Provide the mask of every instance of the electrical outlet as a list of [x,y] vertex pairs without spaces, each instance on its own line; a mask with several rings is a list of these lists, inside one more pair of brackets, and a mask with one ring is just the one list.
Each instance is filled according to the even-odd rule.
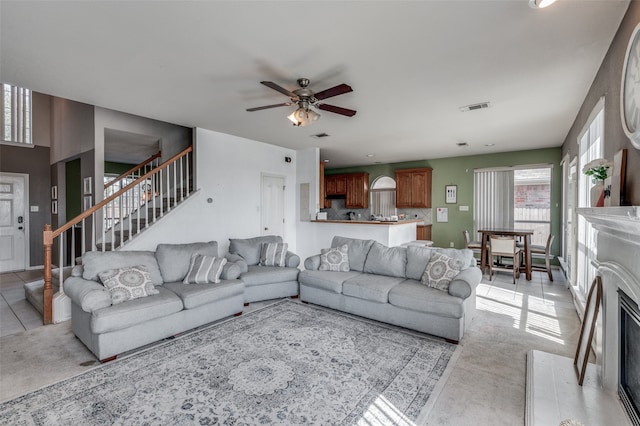
[[450,245],[448,245],[452,248],[454,248],[454,242],[450,242]]

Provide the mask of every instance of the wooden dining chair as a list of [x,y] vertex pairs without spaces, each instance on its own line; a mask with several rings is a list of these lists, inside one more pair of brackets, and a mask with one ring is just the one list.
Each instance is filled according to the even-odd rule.
[[550,250],[554,239],[554,235],[550,234],[547,239],[546,245],[530,245],[530,251],[532,255],[543,255],[545,260],[545,266],[532,264],[532,270],[547,272],[550,281],[553,281],[553,277],[552,272],[550,265]]
[[465,247],[465,248],[473,250],[474,254],[476,252],[481,255],[481,251],[482,245],[480,241],[471,241],[469,231],[466,229],[462,231],[464,239]]
[[[506,236],[490,235],[489,254],[489,264],[490,280],[492,280],[493,270],[511,272],[513,273],[513,283],[515,283],[520,274],[520,269],[522,250],[516,246],[516,239],[512,236]],[[512,258],[512,265],[494,264],[494,256],[501,258]]]

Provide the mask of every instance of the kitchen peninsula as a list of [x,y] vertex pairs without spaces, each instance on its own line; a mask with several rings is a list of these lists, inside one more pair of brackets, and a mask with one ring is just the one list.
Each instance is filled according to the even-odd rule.
[[372,239],[381,243],[389,247],[403,245],[401,244],[416,240],[416,233],[417,225],[424,222],[420,219],[407,219],[409,220],[392,221],[369,221],[347,220],[313,220],[312,222],[316,224],[316,236],[322,247],[330,247],[331,240],[336,235],[345,237],[361,239]]

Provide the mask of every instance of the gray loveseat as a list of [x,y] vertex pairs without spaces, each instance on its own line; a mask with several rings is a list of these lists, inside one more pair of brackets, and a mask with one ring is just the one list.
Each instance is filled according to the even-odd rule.
[[[349,271],[336,271],[320,270],[321,255],[311,256],[305,260],[305,270],[299,274],[300,300],[391,324],[442,337],[453,342],[458,342],[463,336],[475,312],[476,288],[482,277],[471,250],[442,249],[422,247],[387,247],[375,241],[354,239],[335,236],[331,244],[332,248],[348,245]],[[451,281],[447,291],[421,284],[421,279],[434,253],[441,253],[461,261],[462,269]]]
[[261,249],[263,244],[275,243],[282,244],[284,240],[279,236],[262,236],[248,239],[230,239],[229,253],[225,256],[228,260],[233,262],[241,267],[240,279],[245,283],[245,304],[258,301],[287,297],[298,297],[298,280],[300,257],[292,252],[287,250],[284,257],[284,266],[265,266],[260,264],[261,256]]
[[[82,266],[76,266],[70,278],[65,281],[64,288],[72,303],[72,328],[74,333],[99,359],[104,361],[124,352],[177,334],[228,316],[243,313],[244,283],[238,278],[242,268],[232,262],[227,262],[222,271],[220,284],[183,284],[183,280],[189,270],[191,255],[197,253],[208,256],[218,256],[217,242],[186,244],[159,244],[155,252],[139,251],[88,252],[83,255]],[[112,305],[112,295],[101,283],[98,274],[106,270],[131,267],[141,265],[145,267],[158,293]]]

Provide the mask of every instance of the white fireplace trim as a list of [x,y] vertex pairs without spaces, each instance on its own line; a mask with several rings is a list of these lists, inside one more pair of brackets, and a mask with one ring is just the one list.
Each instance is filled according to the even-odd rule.
[[598,331],[596,346],[597,363],[600,368],[601,381],[603,388],[607,391],[617,393],[619,369],[618,349],[619,341],[619,303],[617,290],[620,288],[640,306],[640,216],[640,207],[616,207],[614,208],[592,208],[578,209],[578,213],[583,216],[598,230],[597,241],[597,259],[594,263],[603,283],[603,297],[600,318],[601,327]]

